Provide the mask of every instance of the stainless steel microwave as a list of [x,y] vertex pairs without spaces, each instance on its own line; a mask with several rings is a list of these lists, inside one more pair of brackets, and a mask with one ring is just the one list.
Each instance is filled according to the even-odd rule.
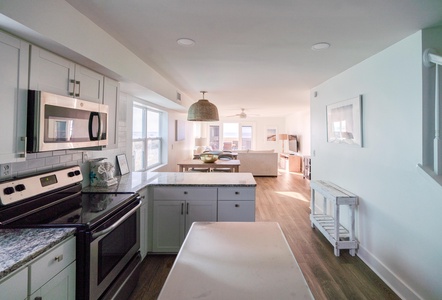
[[74,98],[57,95],[41,91],[28,90],[27,125],[27,152],[38,152],[68,149],[92,148],[96,149],[107,145],[108,119],[109,106]]

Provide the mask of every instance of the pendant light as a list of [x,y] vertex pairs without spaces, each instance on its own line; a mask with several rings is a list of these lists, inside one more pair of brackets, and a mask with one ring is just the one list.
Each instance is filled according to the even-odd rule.
[[204,99],[204,94],[208,92],[204,91],[200,91],[203,95],[203,99],[198,100],[197,102],[191,105],[188,111],[188,115],[187,120],[190,121],[219,121],[218,109],[217,108],[214,104],[210,103],[207,99]]

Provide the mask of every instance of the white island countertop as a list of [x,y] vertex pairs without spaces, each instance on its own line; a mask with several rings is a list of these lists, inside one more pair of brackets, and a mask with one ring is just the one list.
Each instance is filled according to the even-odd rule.
[[272,222],[196,222],[192,226],[183,244],[159,296],[158,300],[187,299],[233,299],[237,300],[246,299],[276,299],[280,300],[289,299],[314,299],[311,292],[293,255],[278,223]]

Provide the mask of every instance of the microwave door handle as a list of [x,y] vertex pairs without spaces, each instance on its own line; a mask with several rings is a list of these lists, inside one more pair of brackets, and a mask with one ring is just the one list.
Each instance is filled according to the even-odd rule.
[[98,129],[97,140],[101,140],[102,134],[102,125],[101,114],[99,113],[97,113],[98,121]]
[[89,139],[92,141],[98,140],[99,139],[99,135],[98,136],[94,136],[92,129],[92,128],[94,117],[98,117],[98,135],[99,133],[100,135],[101,127],[101,122],[100,118],[99,113],[95,112],[91,112],[90,114],[88,127],[89,133]]

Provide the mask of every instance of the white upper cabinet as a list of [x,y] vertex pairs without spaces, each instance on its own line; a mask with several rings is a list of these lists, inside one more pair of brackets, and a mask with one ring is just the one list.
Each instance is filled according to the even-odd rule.
[[25,159],[26,113],[27,86],[29,55],[29,44],[0,31],[0,102],[2,113],[0,120],[0,128],[2,128],[0,148],[0,163],[6,163],[24,161]]
[[109,106],[108,125],[108,131],[107,129],[108,137],[108,144],[105,149],[113,149],[118,148],[118,127],[119,123],[118,118],[119,89],[119,82],[109,78],[105,77],[104,82],[104,91],[103,104],[107,105]]
[[35,46],[31,46],[31,52],[30,67],[29,88],[33,90],[39,90],[61,95],[74,97],[98,103],[103,103],[103,92],[104,76],[98,73],[50,52]]

